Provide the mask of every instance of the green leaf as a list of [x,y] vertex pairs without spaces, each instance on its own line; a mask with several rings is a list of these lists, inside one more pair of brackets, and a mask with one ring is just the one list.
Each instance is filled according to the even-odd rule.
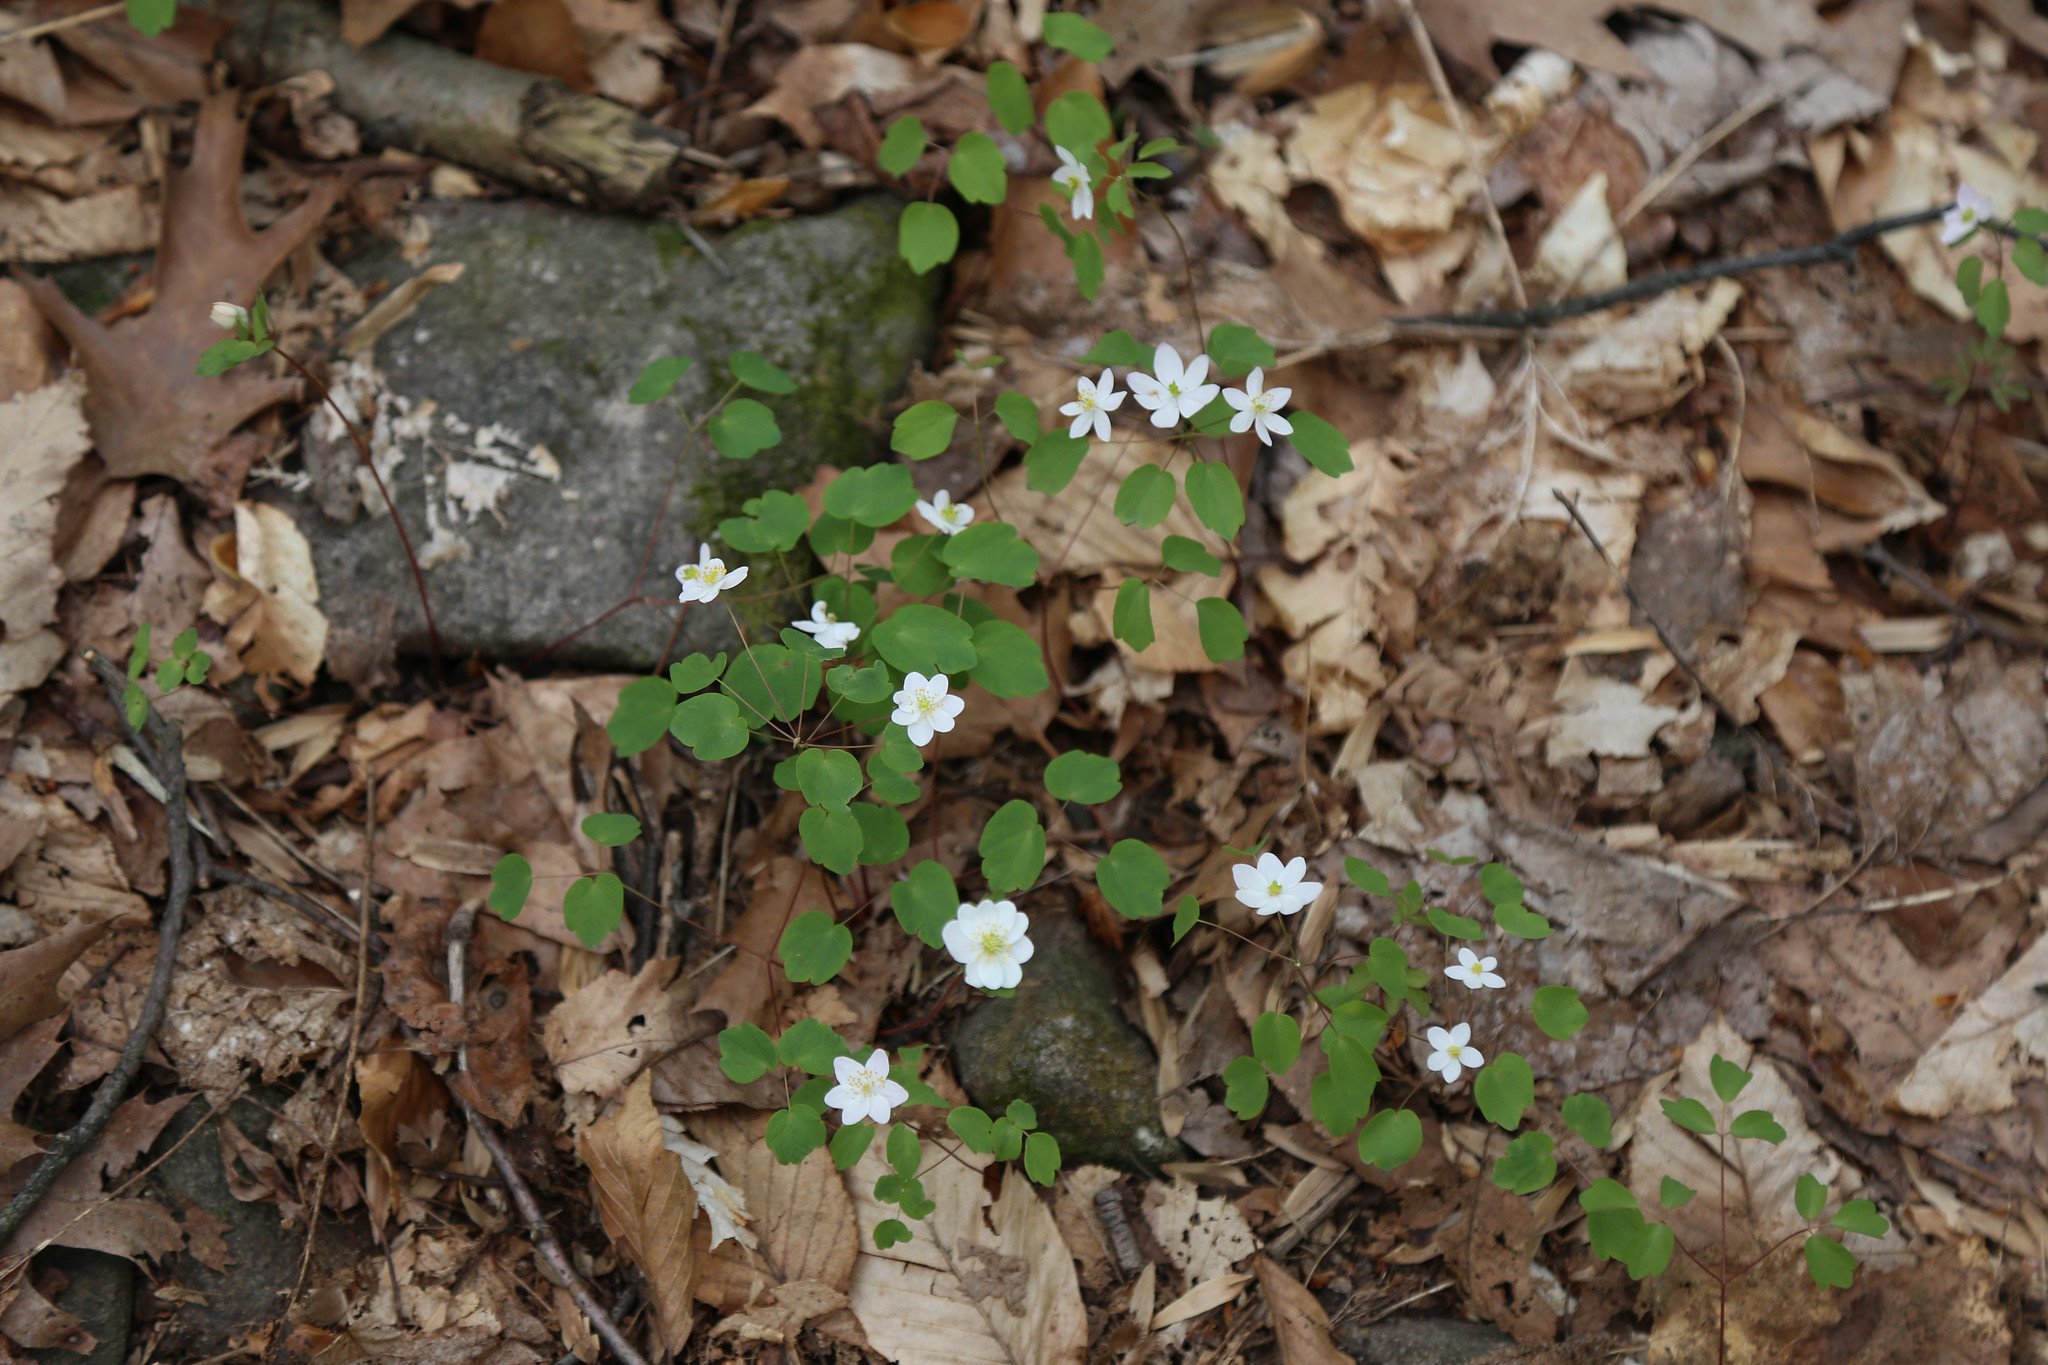
[[1716,1133],[1716,1124],[1711,1114],[1700,1101],[1687,1097],[1674,1100],[1668,1099],[1660,1100],[1660,1105],[1667,1118],[1679,1127],[1700,1135],[1711,1136]]
[[750,733],[733,698],[722,694],[703,694],[686,699],[674,709],[669,726],[670,733],[689,748],[699,762],[714,762],[737,755],[746,747]]
[[1128,919],[1144,919],[1164,915],[1163,895],[1171,879],[1170,869],[1160,854],[1143,841],[1124,839],[1117,842],[1097,864],[1095,878],[1098,889],[1109,904]]
[[[872,1142],[876,1131],[872,1124],[843,1125],[831,1138],[828,1148],[835,1169],[842,1172],[852,1169],[861,1159]],[[879,1227],[875,1236],[879,1239],[882,1234]],[[885,1227],[896,1220],[886,1220]]]
[[771,490],[742,504],[743,516],[727,518],[719,522],[719,535],[735,549],[750,554],[793,550],[811,525],[811,514],[804,502],[795,495],[781,490]]
[[1215,461],[1196,461],[1184,477],[1188,499],[1198,518],[1226,542],[1234,540],[1245,521],[1245,507],[1236,479],[1225,464]]
[[750,1022],[723,1029],[718,1036],[721,1069],[728,1078],[739,1084],[747,1084],[757,1080],[780,1063],[776,1042],[763,1030]]
[[778,943],[777,956],[783,963],[786,975],[792,982],[822,984],[832,979],[843,967],[851,954],[853,941],[850,929],[836,922],[829,912],[813,909],[795,917],[784,930]]
[[175,20],[176,0],[126,0],[126,13],[132,27],[145,37],[154,38],[172,26]]
[[1566,1099],[1561,1107],[1561,1116],[1568,1127],[1590,1146],[1596,1149],[1603,1149],[1613,1141],[1611,1111],[1605,1099],[1595,1094],[1577,1094]]
[[1975,306],[1975,314],[1978,322],[1988,337],[1994,340],[2002,338],[2010,319],[2011,309],[2008,287],[2003,280],[1995,279],[1986,283],[1979,294]]
[[1428,907],[1425,912],[1428,923],[1439,932],[1456,940],[1476,942],[1485,938],[1485,931],[1478,921],[1465,916],[1455,914],[1439,907]]
[[986,92],[992,110],[1005,131],[1013,135],[1020,135],[1030,128],[1035,118],[1034,104],[1028,84],[1019,69],[1009,61],[998,61],[990,65],[986,73]]
[[728,364],[736,380],[757,391],[780,395],[792,394],[798,389],[797,381],[785,370],[768,361],[758,353],[750,350],[740,350],[730,353]]
[[861,830],[862,842],[856,863],[861,866],[884,866],[906,856],[909,844],[908,824],[900,813],[887,807],[870,803],[859,803],[850,808]]
[[1348,1135],[1370,1111],[1372,1095],[1380,1080],[1380,1072],[1367,1047],[1352,1038],[1327,1029],[1318,1042],[1328,1059],[1328,1069],[1312,1081],[1310,1097],[1312,1115],[1333,1137]]
[[1547,1134],[1533,1131],[1513,1139],[1493,1168],[1491,1179],[1496,1186],[1520,1195],[1531,1195],[1550,1186],[1556,1175],[1553,1139]]
[[1958,289],[1967,305],[1974,309],[1981,289],[1984,261],[1982,257],[1971,255],[1965,257],[1958,263],[1955,278]]
[[745,460],[780,443],[782,437],[773,412],[758,401],[750,398],[735,398],[710,420],[709,429],[712,444],[726,459]]
[[1064,146],[1084,159],[1112,136],[1112,126],[1107,110],[1096,96],[1084,90],[1070,90],[1050,103],[1045,112],[1045,126],[1048,139],[1056,146]]
[[792,1165],[799,1163],[826,1143],[826,1131],[821,1114],[808,1106],[794,1106],[777,1111],[769,1118],[764,1136],[766,1144],[781,1164]]
[[1250,1035],[1254,1055],[1275,1075],[1285,1074],[1298,1059],[1301,1047],[1301,1030],[1296,1020],[1290,1015],[1274,1011],[1265,1011],[1252,1024]]
[[797,754],[793,760],[798,789],[810,805],[842,811],[862,787],[862,776],[858,760],[848,751],[808,748]]
[[913,115],[898,116],[889,126],[877,151],[877,165],[884,173],[900,177],[910,170],[924,153],[927,145],[927,133],[921,121]]
[[1806,1239],[1803,1249],[1804,1258],[1813,1282],[1821,1288],[1847,1289],[1852,1287],[1857,1263],[1856,1258],[1836,1239],[1820,1234],[1814,1234]]
[[896,585],[910,596],[931,596],[944,591],[953,585],[954,577],[940,556],[946,537],[934,534],[908,536],[892,550],[890,572]]
[[1538,940],[1548,937],[1551,932],[1551,927],[1547,919],[1517,902],[1495,904],[1494,909],[1495,924],[1504,932],[1512,936],[1530,940]]
[[1717,1053],[1711,1057],[1709,1069],[1711,1085],[1720,1100],[1724,1103],[1733,1103],[1753,1078],[1752,1074]]
[[1035,1107],[1028,1102],[1021,1099],[1013,1099],[1005,1106],[1005,1116],[1024,1130],[1036,1129],[1038,1121]]
[[1065,242],[1065,252],[1074,268],[1077,290],[1086,301],[1094,302],[1106,275],[1106,264],[1099,241],[1093,235],[1072,235]]
[[966,672],[978,662],[972,630],[963,619],[946,610],[926,604],[912,603],[900,607],[873,629],[872,638],[876,649],[886,661],[902,673],[917,672],[925,674]]
[[856,554],[867,548],[875,539],[875,529],[822,512],[812,524],[807,537],[813,550],[822,560],[838,554]]
[[921,1143],[915,1131],[905,1124],[898,1123],[891,1126],[885,1147],[888,1162],[897,1174],[906,1177],[914,1177],[918,1171],[922,1156]]
[[1042,28],[1044,40],[1052,47],[1069,52],[1084,61],[1098,62],[1112,53],[1113,44],[1108,34],[1096,24],[1078,15],[1062,12],[1044,14]]
[[947,1117],[948,1126],[970,1150],[985,1154],[991,1153],[993,1146],[993,1121],[985,1111],[970,1105],[963,1105],[952,1108]]
[[2027,280],[2038,286],[2048,286],[2048,253],[2037,238],[2022,236],[2013,243],[2012,258],[2015,267]]
[[928,859],[919,862],[908,875],[891,887],[891,902],[896,918],[904,930],[935,949],[943,946],[943,928],[957,915],[961,899],[951,873],[940,863]]
[[1169,534],[1162,544],[1162,558],[1165,566],[1179,572],[1193,572],[1213,576],[1221,575],[1222,561],[1190,537]]
[[1015,439],[1028,445],[1038,440],[1043,433],[1039,420],[1037,405],[1022,393],[1013,390],[1006,391],[995,400],[994,408],[996,416]]
[[1404,1109],[1382,1109],[1368,1120],[1359,1133],[1357,1144],[1360,1158],[1384,1171],[1391,1171],[1413,1158],[1420,1150],[1423,1132],[1419,1117],[1412,1111]]
[[826,513],[869,527],[888,526],[909,512],[917,500],[917,494],[909,469],[899,464],[890,463],[846,470],[834,478],[824,489],[823,506]]
[[1831,1226],[1842,1231],[1864,1235],[1876,1238],[1885,1236],[1890,1230],[1890,1222],[1877,1212],[1875,1204],[1871,1200],[1858,1198],[1846,1201],[1831,1220]]
[[184,676],[183,662],[173,657],[168,657],[158,666],[155,681],[159,693],[167,694],[173,691],[183,682]]
[[1142,652],[1154,642],[1155,636],[1148,585],[1140,578],[1127,578],[1119,585],[1112,611],[1112,634],[1136,652]]
[[874,1245],[880,1250],[885,1251],[896,1245],[914,1240],[912,1232],[902,1221],[893,1218],[883,1220],[877,1224],[872,1234]]
[[1584,1028],[1590,1017],[1576,989],[1560,986],[1543,986],[1535,992],[1532,1001],[1532,1015],[1539,1028],[1550,1038],[1561,1041],[1572,1039]]
[[171,648],[172,656],[180,660],[190,660],[194,655],[198,642],[198,634],[196,628],[187,627],[174,638]]
[[692,364],[687,357],[671,356],[659,357],[644,367],[627,394],[630,403],[636,405],[650,404],[668,396]]
[[1635,1196],[1627,1187],[1612,1179],[1603,1177],[1595,1180],[1579,1194],[1579,1202],[1584,1212],[1591,1213],[1613,1210],[1637,1210],[1639,1206]]
[[957,576],[1017,588],[1030,587],[1035,583],[1040,563],[1039,551],[1020,538],[1015,527],[1005,522],[986,521],[973,524],[957,534],[946,538],[939,557]]
[[1225,323],[1212,330],[1206,352],[1225,376],[1236,377],[1246,375],[1253,369],[1273,366],[1278,358],[1275,349],[1250,327],[1235,323]]
[[1349,443],[1337,429],[1320,417],[1308,412],[1296,411],[1288,415],[1293,429],[1290,439],[1297,451],[1315,468],[1333,477],[1352,472],[1354,465],[1349,453]]
[[1659,1202],[1661,1207],[1667,1210],[1681,1208],[1696,1196],[1696,1191],[1671,1177],[1665,1175],[1660,1182]]
[[151,626],[146,621],[138,626],[127,667],[127,679],[132,682],[140,678],[148,667],[152,632]]
[[1199,921],[1199,903],[1194,895],[1184,895],[1178,904],[1172,926],[1172,943],[1177,945]]
[[948,180],[967,202],[991,205],[1003,204],[1007,194],[1007,172],[1001,150],[992,138],[980,131],[969,131],[959,136],[947,165]]
[[1221,1073],[1226,1085],[1225,1103],[1233,1115],[1245,1122],[1255,1118],[1265,1109],[1269,1094],[1269,1085],[1266,1068],[1254,1057],[1240,1056],[1229,1063]]
[[1119,329],[1107,333],[1081,359],[1081,364],[1088,366],[1107,366],[1136,367],[1149,370],[1153,362],[1155,350],[1138,342],[1129,332]]
[[899,220],[899,253],[917,275],[922,275],[953,258],[959,245],[959,224],[950,209],[935,203],[913,202],[905,207]]
[[1754,1109],[1738,1114],[1730,1125],[1730,1136],[1742,1139],[1762,1140],[1774,1145],[1783,1141],[1787,1136],[1786,1131],[1768,1110]]
[[[913,460],[924,460],[944,453],[950,444],[960,414],[951,405],[939,400],[924,400],[913,405],[898,415],[893,424],[890,449]],[[852,515],[832,508],[827,505],[837,515]],[[878,526],[887,523],[869,522]]]
[[1632,1247],[1620,1258],[1633,1279],[1638,1281],[1662,1273],[1669,1266],[1675,1247],[1675,1237],[1671,1229],[1663,1224],[1647,1222]]
[[1205,597],[1196,602],[1198,633],[1206,655],[1214,662],[1232,662],[1243,658],[1249,630],[1239,610],[1223,597]]
[[1176,484],[1173,474],[1156,464],[1147,463],[1139,466],[1126,475],[1116,496],[1113,507],[1114,515],[1125,524],[1145,528],[1157,526],[1171,513],[1176,495]]
[[1491,1122],[1511,1132],[1518,1128],[1523,1116],[1534,1100],[1533,1073],[1529,1063],[1520,1055],[1510,1052],[1498,1056],[1481,1070],[1474,1085],[1474,1098],[1483,1115]]
[[1000,894],[1022,890],[1031,886],[1042,872],[1046,858],[1046,836],[1035,808],[1027,801],[1012,799],[998,809],[984,827],[978,846],[984,875],[991,893]]
[[564,897],[563,910],[566,925],[588,947],[594,947],[618,928],[623,918],[624,889],[622,881],[609,871],[592,876],[580,877],[571,884]]
[[620,756],[627,757],[643,752],[657,743],[668,733],[670,720],[678,699],[677,688],[668,680],[657,675],[634,680],[623,688],[606,730]]
[[853,872],[865,843],[865,834],[859,821],[850,811],[825,809],[813,806],[803,811],[799,818],[799,835],[805,850],[816,863],[842,876]]
[[790,1026],[776,1045],[777,1060],[782,1064],[797,1066],[813,1077],[832,1074],[834,1059],[848,1053],[845,1044],[828,1026],[815,1018],[805,1017]]
[[992,1153],[998,1161],[1008,1161],[1016,1159],[1022,1152],[1024,1133],[1014,1121],[1006,1116],[995,1120],[992,1129]]
[[1009,698],[1037,695],[1051,686],[1038,641],[1019,625],[993,617],[975,626],[972,633],[973,646],[978,657],[969,675],[974,682],[996,697]]
[[1795,1184],[1794,1201],[1796,1210],[1803,1219],[1811,1221],[1818,1217],[1825,1205],[1828,1187],[1810,1173],[1802,1173]]
[[634,815],[622,813],[592,813],[581,822],[581,830],[585,837],[602,847],[618,847],[638,838],[642,831],[641,823]]
[[2016,210],[2011,221],[2017,231],[2028,234],[2037,234],[2048,233],[2048,210],[2032,207],[2023,207]]
[[510,921],[520,914],[530,893],[533,881],[533,870],[527,858],[515,853],[506,853],[495,863],[492,873],[492,887],[487,898],[488,907],[505,920]]
[[826,675],[826,686],[836,695],[845,698],[848,702],[872,704],[886,700],[894,691],[893,682],[886,668],[878,663],[859,668],[843,664],[831,668]]
[[1023,1164],[1027,1177],[1042,1186],[1049,1187],[1054,1186],[1061,1164],[1061,1155],[1058,1142],[1051,1134],[1043,1132],[1031,1132],[1026,1139],[1023,1152]]
[[195,686],[204,682],[211,663],[211,657],[204,651],[197,651],[186,661],[185,670],[186,681]]
[[1044,777],[1048,793],[1057,799],[1085,804],[1099,804],[1113,799],[1122,789],[1119,767],[1115,760],[1105,756],[1078,751],[1058,755],[1046,767]]
[[1047,431],[1034,440],[1024,459],[1027,486],[1031,491],[1048,495],[1059,493],[1069,484],[1089,449],[1089,440],[1070,436],[1066,431]]
[[[228,338],[212,345],[203,353],[196,367],[196,373],[203,377],[215,376],[268,352],[275,346],[273,341],[256,342],[235,338]],[[130,0],[131,4],[158,4],[161,0]]]
[[1344,862],[1345,877],[1353,886],[1371,895],[1392,896],[1392,886],[1385,874],[1357,857],[1345,857]]

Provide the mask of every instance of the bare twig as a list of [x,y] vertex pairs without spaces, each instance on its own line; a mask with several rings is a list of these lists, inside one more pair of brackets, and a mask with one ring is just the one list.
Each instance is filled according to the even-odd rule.
[[139,751],[149,760],[164,790],[168,840],[169,877],[163,911],[158,922],[158,949],[150,983],[136,1022],[112,1070],[104,1077],[79,1123],[57,1137],[18,1192],[0,1212],[0,1245],[7,1241],[52,1188],[61,1174],[104,1130],[138,1074],[152,1038],[164,1014],[185,916],[194,886],[193,836],[186,806],[186,778],[180,738],[156,711],[147,712],[143,733],[128,725],[122,697],[128,682],[124,674],[95,651],[84,656],[107,691]]
[[1897,559],[1880,544],[1871,544],[1854,552],[1865,562],[1906,583],[1927,600],[1980,633],[2021,648],[2039,650],[2048,645],[2048,640],[2002,624],[1983,615],[1946,593],[1928,577]]
[[53,33],[84,25],[121,14],[126,10],[125,0],[116,1],[81,12],[0,34],[0,47],[37,38]]

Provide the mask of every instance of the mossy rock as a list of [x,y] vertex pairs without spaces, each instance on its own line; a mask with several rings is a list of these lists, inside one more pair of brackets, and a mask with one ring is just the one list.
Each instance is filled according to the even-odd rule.
[[1117,1001],[1124,993],[1113,962],[1072,916],[1034,918],[1031,930],[1034,953],[1013,996],[990,998],[970,1012],[956,1030],[952,1057],[956,1073],[978,1106],[997,1114],[1014,1099],[1033,1105],[1041,1128],[1059,1140],[1065,1164],[1093,1163],[1142,1168],[1187,1155],[1163,1130],[1157,1099],[1158,1063],[1148,1041],[1120,1012]]

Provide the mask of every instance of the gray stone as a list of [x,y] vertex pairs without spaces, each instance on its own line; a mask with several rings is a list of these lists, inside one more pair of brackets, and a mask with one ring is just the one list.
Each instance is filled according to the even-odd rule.
[[28,1353],[43,1365],[124,1365],[131,1344],[137,1276],[135,1265],[125,1258],[96,1251],[54,1246],[37,1257],[38,1269],[56,1269],[66,1276],[66,1287],[54,1296],[55,1306],[76,1316],[97,1341],[91,1353],[79,1354],[56,1346]]
[[[557,661],[644,668],[659,656],[675,618],[674,568],[751,495],[802,483],[819,463],[865,464],[886,450],[886,406],[931,343],[937,277],[914,278],[896,257],[896,203],[871,197],[822,216],[754,224],[718,241],[716,263],[691,250],[671,226],[526,201],[439,203],[422,210],[433,237],[425,258],[409,263],[382,246],[347,263],[359,284],[397,283],[434,262],[462,262],[462,278],[437,289],[375,344],[373,359],[389,391],[419,410],[433,403],[432,450],[407,440],[393,490],[419,548],[433,540],[428,501],[444,538],[459,537],[468,554],[438,563],[426,574],[444,647],[450,654],[521,660],[636,593],[656,600],[621,612],[551,656]],[[308,426],[307,459],[314,488],[287,501],[311,542],[326,615],[342,631],[371,632],[388,612],[402,650],[425,649],[424,618],[392,526],[353,495],[359,462],[350,445],[322,439],[318,420]],[[791,373],[800,387],[789,396],[741,392],[774,410],[783,440],[745,463],[725,460],[687,431],[673,404],[629,405],[626,393],[647,362],[673,354],[693,361],[675,396],[696,417],[731,386],[727,355],[753,349]],[[454,504],[447,476],[476,473],[474,430],[496,428],[499,452],[516,460],[541,444],[560,467],[559,482],[515,472],[498,506],[467,519]],[[724,607],[688,612],[682,648],[719,647],[731,638]],[[634,582],[649,531],[658,525],[654,551]],[[756,583],[780,572],[771,559],[754,571]],[[354,515],[345,525],[322,508]]]
[[1516,1346],[1513,1338],[1484,1323],[1441,1317],[1399,1317],[1348,1330],[1339,1327],[1339,1343],[1363,1365],[1469,1365]]
[[1013,1099],[1032,1104],[1041,1128],[1058,1139],[1065,1162],[1140,1166],[1184,1158],[1186,1153],[1163,1132],[1157,1100],[1157,1061],[1146,1038],[1123,1017],[1117,1002],[1122,993],[1115,965],[1074,916],[1035,918],[1030,931],[1035,952],[1013,997],[989,999],[966,1016],[955,1033],[953,1060],[958,1077],[978,1106],[997,1114]]

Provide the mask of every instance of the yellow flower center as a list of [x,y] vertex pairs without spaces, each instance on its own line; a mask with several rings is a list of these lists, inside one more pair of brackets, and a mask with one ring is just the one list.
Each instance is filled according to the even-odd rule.
[[849,1089],[864,1097],[872,1095],[879,1087],[885,1077],[874,1071],[863,1068],[855,1073],[847,1083]]
[[982,955],[988,957],[1005,955],[1010,947],[1008,941],[1001,930],[991,927],[982,931],[978,940],[978,945]]
[[915,696],[916,708],[921,715],[928,716],[934,715],[938,710],[938,698],[929,692],[919,691]]
[[1281,882],[1276,880],[1270,882],[1267,889],[1270,896],[1276,897],[1282,895],[1284,889]]
[[1464,1050],[1460,1045],[1452,1044],[1445,1049],[1447,1057],[1454,1061],[1458,1060],[1462,1057]]
[[949,523],[957,520],[960,512],[959,505],[950,505],[940,510],[941,518]]

